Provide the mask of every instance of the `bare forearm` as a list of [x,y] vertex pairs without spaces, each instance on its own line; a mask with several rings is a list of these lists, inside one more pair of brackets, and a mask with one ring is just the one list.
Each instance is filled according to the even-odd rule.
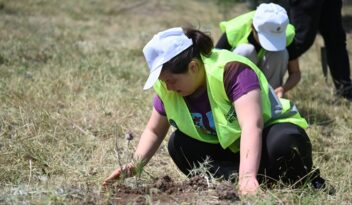
[[299,59],[293,59],[295,60],[290,60],[288,64],[288,74],[289,74],[287,79],[283,86],[285,92],[291,89],[296,86],[299,82],[301,78],[301,74],[299,64]]
[[165,136],[158,136],[153,132],[151,130],[145,129],[142,135],[136,150],[134,156],[136,160],[141,161],[145,164],[148,162],[155,153],[163,140]]
[[125,176],[129,177],[133,176],[137,173],[136,170],[139,166],[144,166],[151,158],[155,153],[158,148],[165,137],[169,127],[168,121],[166,117],[161,115],[154,109],[153,110],[151,116],[145,129],[141,136],[141,137],[134,155],[135,161],[136,159],[138,163],[132,162],[117,168],[110,174],[110,176],[105,179],[103,183],[104,186],[115,180],[120,178],[123,173]]
[[283,86],[285,92],[288,92],[286,91],[290,90],[298,84],[301,78],[300,73],[292,73],[294,74],[290,74],[287,79],[284,85]]
[[239,172],[240,178],[243,177],[256,177],[259,168],[261,155],[262,142],[261,133],[261,128],[259,127],[253,127],[255,128],[251,128],[243,130],[241,138],[240,151],[240,168]]

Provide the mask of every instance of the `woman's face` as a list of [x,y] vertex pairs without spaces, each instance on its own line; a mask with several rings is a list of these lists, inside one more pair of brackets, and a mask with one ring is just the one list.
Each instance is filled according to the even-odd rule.
[[201,68],[200,68],[198,63],[191,63],[195,61],[191,61],[191,62],[188,66],[188,71],[185,73],[176,74],[171,72],[167,70],[166,71],[162,71],[159,77],[159,80],[163,81],[166,85],[168,90],[171,91],[177,92],[179,95],[184,96],[188,96],[195,92],[199,87],[203,85],[204,79],[204,72],[201,72]]

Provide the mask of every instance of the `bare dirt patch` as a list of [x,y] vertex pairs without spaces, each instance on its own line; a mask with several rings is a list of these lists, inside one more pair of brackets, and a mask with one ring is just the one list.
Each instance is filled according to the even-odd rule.
[[177,183],[170,176],[166,175],[155,180],[152,184],[145,186],[132,187],[120,184],[113,187],[113,194],[110,201],[114,204],[134,204],[138,205],[153,204],[203,204],[201,205],[210,204],[227,205],[239,200],[238,196],[235,192],[234,186],[232,183],[225,181],[214,184],[209,184],[206,178],[199,176],[193,177],[186,181]]

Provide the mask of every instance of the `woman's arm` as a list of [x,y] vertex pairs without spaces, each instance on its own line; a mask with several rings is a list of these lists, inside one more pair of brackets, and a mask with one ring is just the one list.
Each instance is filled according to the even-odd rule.
[[275,89],[275,93],[276,93],[278,97],[282,97],[284,94],[286,92],[296,86],[299,82],[301,78],[300,68],[299,65],[299,61],[297,57],[296,59],[290,60],[288,63],[288,77],[286,81],[283,86],[279,87]]
[[259,187],[259,184],[256,178],[260,164],[262,144],[262,134],[263,124],[261,102],[260,89],[255,89],[242,96],[236,100],[233,104],[234,104],[238,120],[242,131],[241,135],[240,150],[240,157],[239,180],[239,189],[242,194],[246,194],[255,193]]
[[165,137],[170,126],[166,117],[160,114],[154,109],[153,108],[152,114],[149,120],[145,129],[142,134],[136,150],[134,155],[136,160],[142,160],[146,164],[155,153],[158,148]]
[[[167,118],[159,113],[154,109],[153,109],[152,113],[147,125],[142,134],[136,150],[134,156],[135,160],[141,163],[142,166],[146,165],[151,158],[155,153],[163,140],[164,139],[169,128],[169,124]],[[106,185],[120,177],[122,173],[129,177],[134,175],[137,164],[132,162],[128,164],[121,167],[119,167],[112,172],[109,177],[104,180],[103,185]]]

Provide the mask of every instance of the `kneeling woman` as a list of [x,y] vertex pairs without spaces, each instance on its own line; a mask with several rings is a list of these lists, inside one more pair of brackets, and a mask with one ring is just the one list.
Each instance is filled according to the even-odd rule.
[[[176,130],[170,137],[168,145],[169,153],[176,165],[184,174],[189,175],[191,169],[209,157],[211,164],[210,172],[217,177],[229,178],[232,173],[238,173],[239,179],[239,189],[242,194],[255,193],[265,179],[280,180],[290,183],[309,178],[322,183],[318,186],[324,186],[324,181],[316,170],[312,175],[311,143],[304,129],[308,123],[302,118],[293,104],[286,99],[278,99],[263,74],[254,64],[244,57],[238,56],[229,51],[214,49],[211,38],[199,30],[191,29],[184,29],[179,27],[169,29],[156,34],[147,44],[143,50],[150,72],[149,77],[144,87],[146,89],[153,87],[156,93],[154,100],[154,108],[148,123],[141,137],[135,153],[136,160],[141,160],[144,166],[154,154],[165,137],[170,126],[174,126]],[[118,168],[103,182],[106,184],[120,177],[122,173],[130,176],[134,175],[137,165],[132,162],[124,166]]]

